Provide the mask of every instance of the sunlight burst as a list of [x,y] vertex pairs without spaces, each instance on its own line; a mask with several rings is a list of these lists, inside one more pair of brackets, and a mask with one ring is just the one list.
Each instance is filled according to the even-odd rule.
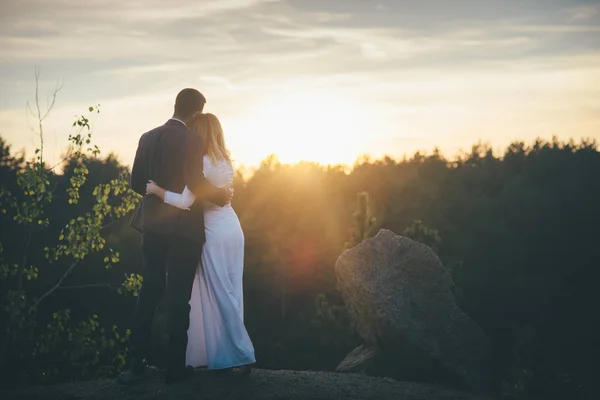
[[238,142],[245,136],[251,135],[251,141],[246,140],[247,145],[243,149],[246,154],[252,151],[257,159],[262,159],[269,154],[277,154],[280,161],[284,163],[295,163],[301,161],[310,161],[325,164],[351,164],[359,153],[362,142],[369,137],[366,124],[367,118],[359,103],[327,93],[301,93],[260,103],[244,118],[240,118],[231,125],[232,140]]

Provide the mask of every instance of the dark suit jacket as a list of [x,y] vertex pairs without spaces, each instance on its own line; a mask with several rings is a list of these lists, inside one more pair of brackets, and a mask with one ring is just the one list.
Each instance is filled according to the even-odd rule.
[[[222,191],[211,191],[210,184],[204,179],[202,142],[200,136],[188,130],[180,121],[172,120],[142,135],[139,142],[131,175],[131,188],[143,197],[130,223],[133,228],[141,232],[151,232],[189,239],[193,242],[204,243],[205,239],[204,218],[201,199],[205,199],[222,206],[226,204],[226,194]],[[189,210],[182,210],[164,203],[157,195],[145,195],[148,180],[153,180],[160,186],[169,191],[182,193],[186,185],[195,194],[196,200]]]

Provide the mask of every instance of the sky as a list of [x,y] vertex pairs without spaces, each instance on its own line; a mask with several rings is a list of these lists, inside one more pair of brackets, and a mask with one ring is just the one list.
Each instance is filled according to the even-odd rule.
[[42,105],[58,83],[61,87],[54,110],[45,122],[46,158],[59,159],[75,116],[84,113],[90,105],[100,104],[101,113],[92,119],[95,141],[104,152],[114,151],[123,163],[131,165],[140,135],[170,118],[176,93],[187,86],[199,89],[207,98],[205,112],[215,113],[221,120],[229,146],[237,165],[253,166],[274,152],[282,162],[310,161],[350,164],[360,155],[403,157],[418,150],[430,152],[437,146],[449,158],[481,140],[500,152],[514,140],[589,138],[600,139],[600,1],[554,0],[452,0],[336,0],[169,0],[124,1],[102,0],[0,0],[0,134],[15,150],[24,149],[30,154],[37,142],[25,105],[35,97],[35,67],[39,68]]

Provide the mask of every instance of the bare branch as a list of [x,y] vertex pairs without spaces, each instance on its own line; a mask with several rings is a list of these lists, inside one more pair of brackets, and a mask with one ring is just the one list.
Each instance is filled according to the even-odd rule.
[[90,284],[84,285],[66,286],[62,286],[57,289],[64,290],[80,289],[89,288],[103,288],[116,289],[121,287],[124,285],[121,283],[105,283],[101,284]]
[[71,157],[73,153],[73,147],[71,144],[67,149],[67,153],[62,160],[61,160],[52,166],[46,169],[47,172],[54,170],[57,167],[64,163],[71,158]]
[[37,308],[40,303],[49,296],[57,290],[65,279],[72,271],[77,265],[80,261],[79,259],[73,262],[65,272],[63,275],[56,284],[45,293],[37,300],[35,304],[35,308]]
[[32,114],[30,115],[35,115],[35,114],[32,108],[31,109],[31,105],[29,101],[27,101],[26,106],[27,112],[28,114],[26,115]]
[[[73,262],[58,281],[55,285],[51,288],[38,299],[35,304],[35,308],[45,299],[57,290],[63,288],[61,285],[63,282],[82,259],[78,259]],[[118,221],[114,221],[105,225],[100,228],[102,230],[112,225]],[[75,286],[71,288],[76,288]],[[70,287],[65,287],[68,288]]]
[[[31,104],[28,99],[26,103],[26,120],[30,130],[32,133],[37,134],[37,133],[36,129],[32,126],[30,119],[30,115],[35,115],[35,114],[31,106]],[[33,145],[35,145],[35,141],[32,139],[31,141]]]
[[63,86],[62,82],[60,85],[58,81],[57,82],[55,88],[53,91],[52,95],[52,99],[49,105],[47,104],[46,112],[45,113],[41,118],[42,121],[49,115],[50,111],[54,108],[56,101],[57,95],[63,87]]
[[100,228],[100,231],[103,231],[110,227],[111,227],[115,225],[120,222],[121,222],[121,218],[117,219],[116,219],[104,225]]
[[38,127],[39,131],[38,132],[40,139],[40,165],[43,165],[43,152],[44,148],[43,133],[43,123],[42,125],[43,120],[41,116],[39,101],[39,78],[40,74],[39,67],[36,66],[35,71],[35,80],[36,84],[35,97],[35,101],[37,113],[36,115],[38,120]]
[[46,102],[46,110],[42,113],[39,96],[40,76],[41,75],[39,67],[35,66],[35,109],[34,111],[28,101],[27,106],[27,111],[36,117],[38,126],[37,129],[38,129],[37,133],[40,141],[40,164],[43,165],[44,145],[44,141],[43,122],[48,116],[56,104],[56,98],[63,86],[58,80],[52,94],[52,99],[50,103]]

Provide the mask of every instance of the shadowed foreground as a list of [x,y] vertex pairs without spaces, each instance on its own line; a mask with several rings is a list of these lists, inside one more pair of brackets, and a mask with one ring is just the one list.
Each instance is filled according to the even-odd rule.
[[240,378],[210,373],[199,373],[190,380],[170,386],[165,385],[159,376],[149,376],[147,380],[132,386],[122,386],[117,384],[115,380],[92,381],[26,388],[9,392],[4,399],[127,399],[193,399],[197,400],[230,399],[262,400],[271,399],[325,400],[336,399],[353,400],[376,399],[413,400],[489,400],[487,398],[431,385],[396,381],[388,378],[376,378],[353,374],[343,374],[328,372],[322,372],[254,370],[250,377]]

